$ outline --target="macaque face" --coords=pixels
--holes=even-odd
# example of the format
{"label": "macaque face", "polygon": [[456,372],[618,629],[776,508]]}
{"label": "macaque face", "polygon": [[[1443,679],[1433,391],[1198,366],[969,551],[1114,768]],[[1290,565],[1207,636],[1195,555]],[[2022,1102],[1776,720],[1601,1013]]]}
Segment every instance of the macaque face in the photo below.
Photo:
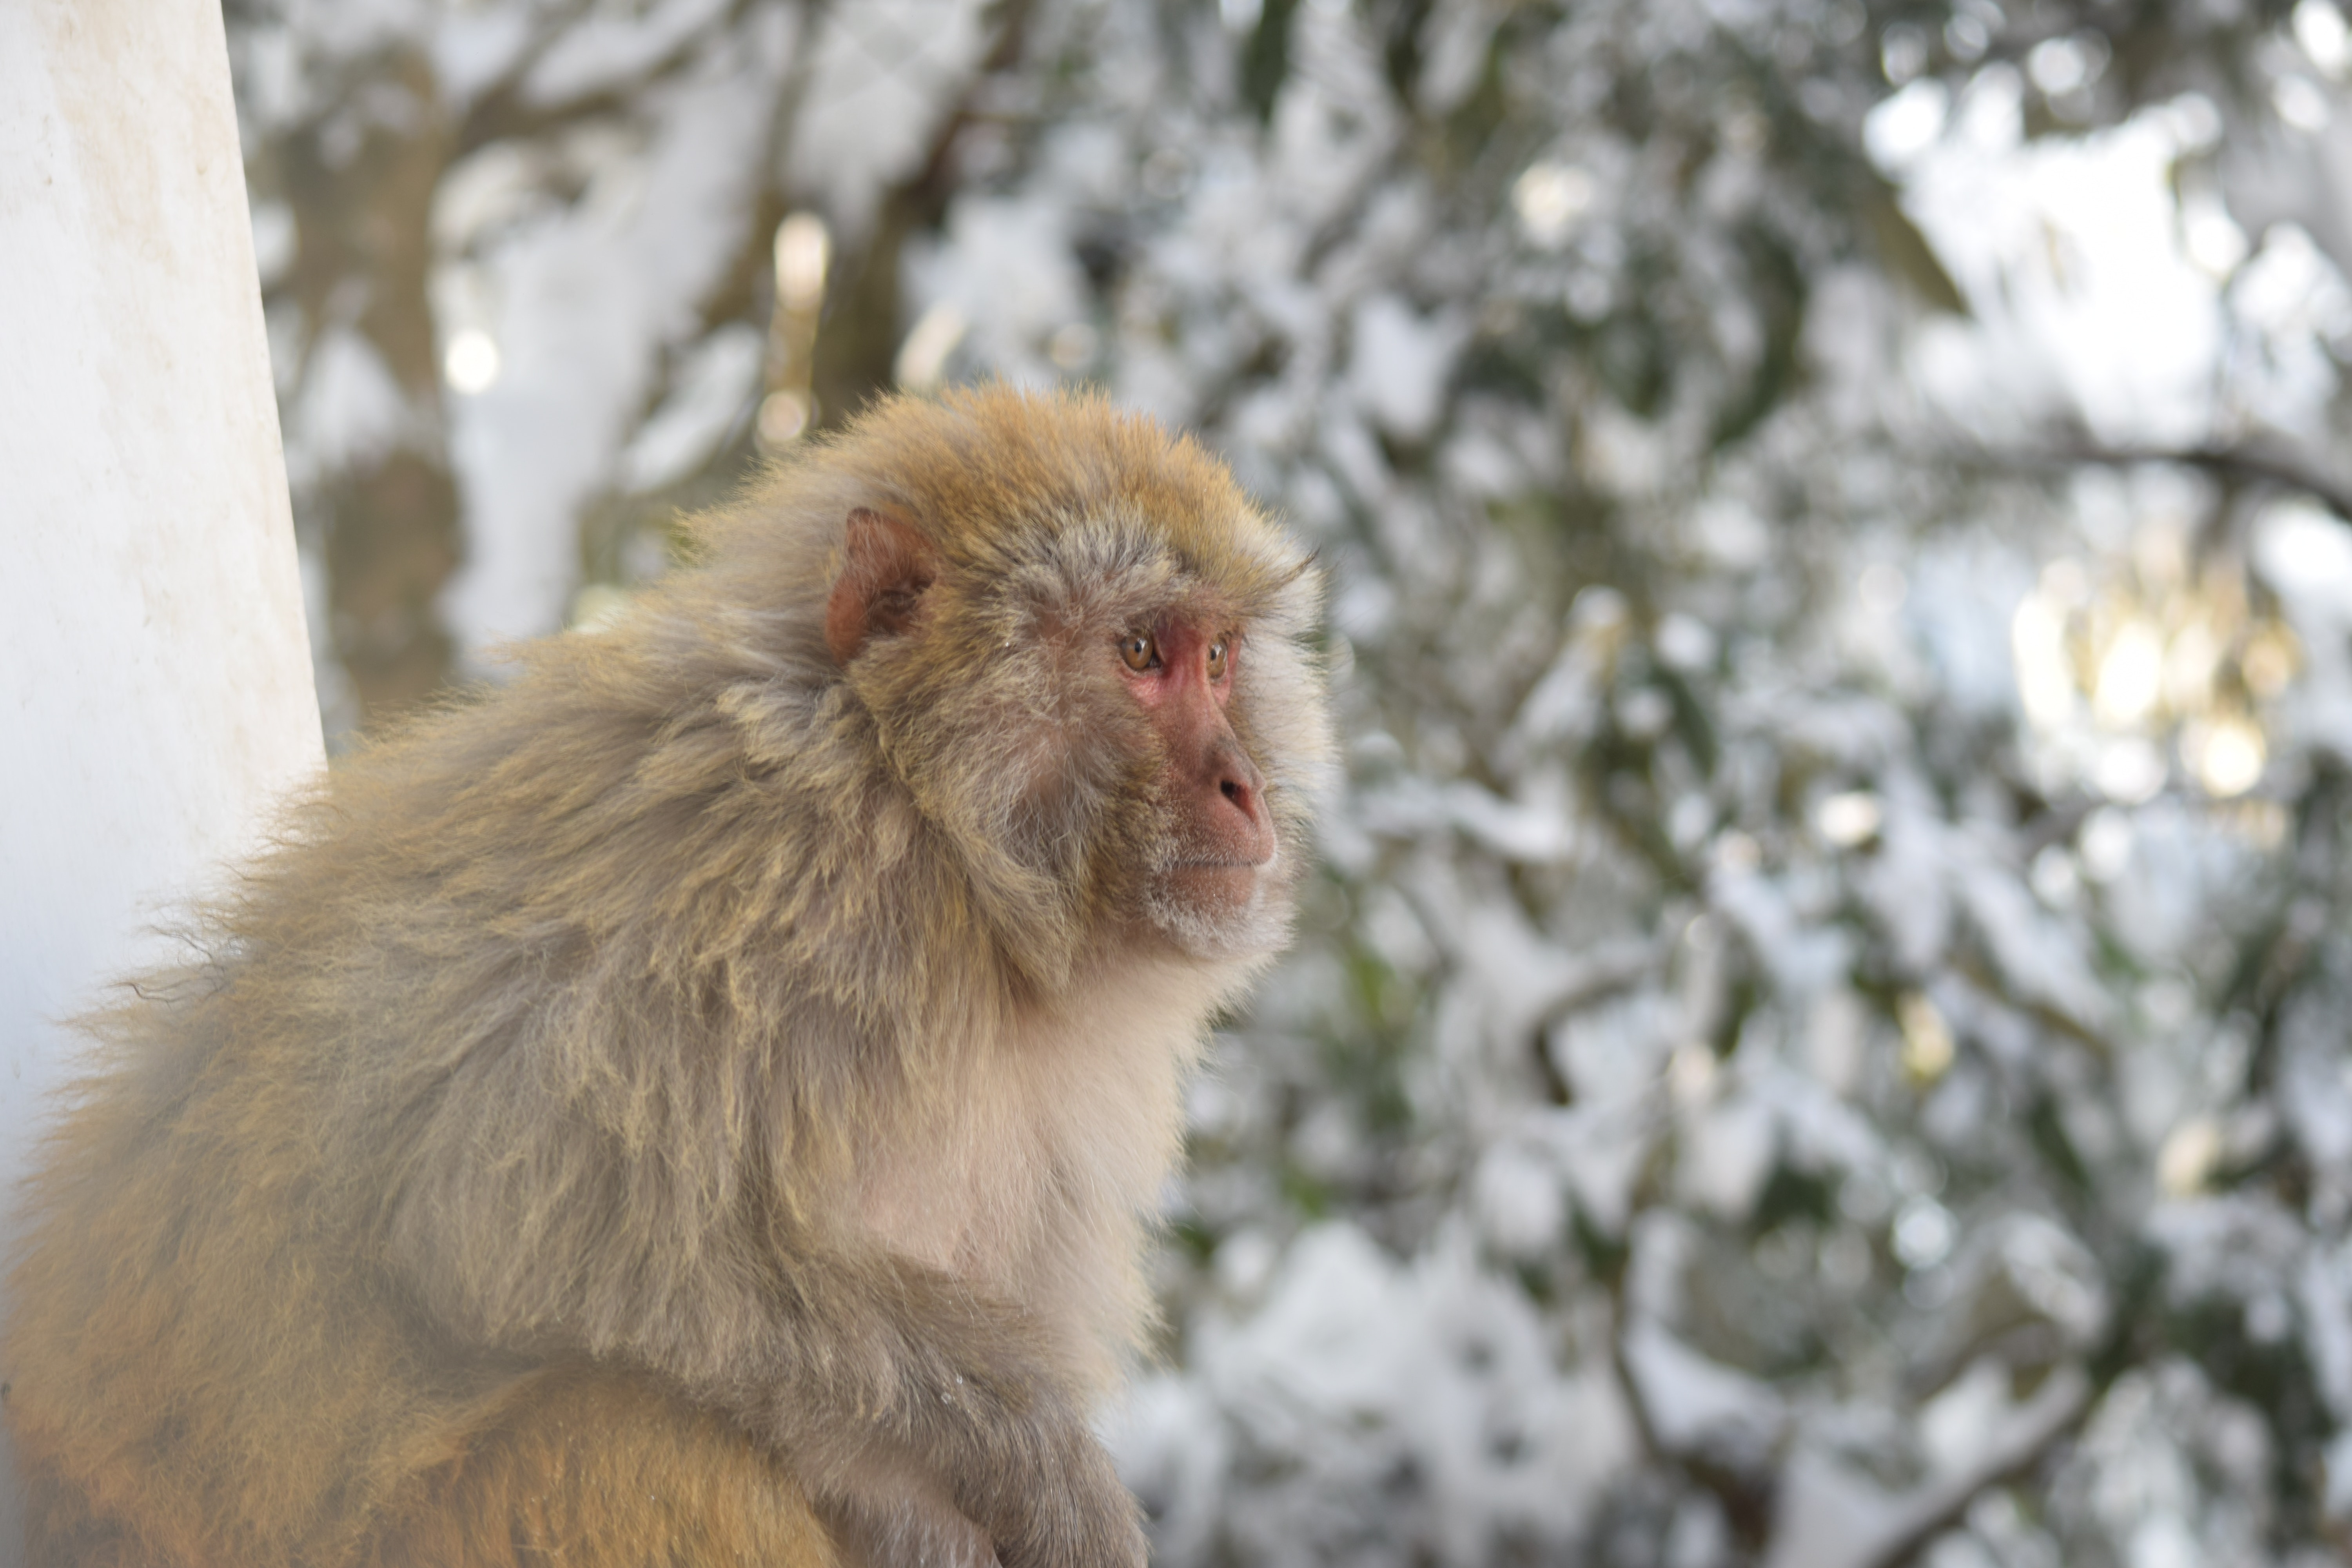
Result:
{"label": "macaque face", "polygon": [[1223,925],[1248,915],[1276,859],[1278,846],[1265,796],[1265,781],[1227,717],[1244,650],[1237,632],[1213,622],[1176,616],[1125,633],[1118,647],[1124,687],[1146,714],[1160,743],[1165,767],[1157,789],[1167,815],[1167,829],[1154,869],[1158,900],[1193,917],[1187,924]]}
{"label": "macaque face", "polygon": [[1219,961],[1270,954],[1286,942],[1293,894],[1305,866],[1307,802],[1297,795],[1325,744],[1318,677],[1297,645],[1317,591],[1304,562],[1271,533],[1255,554],[1235,543],[1244,521],[1196,523],[1209,547],[1189,552],[1171,542],[1171,525],[1144,512],[1046,520],[989,540],[987,550],[959,559],[903,518],[862,509],[852,515],[826,614],[826,641],[882,729],[882,748],[928,815],[946,825],[1009,938],[1038,948],[1076,937],[1081,908],[1100,934],[1139,927],[1193,957]]}

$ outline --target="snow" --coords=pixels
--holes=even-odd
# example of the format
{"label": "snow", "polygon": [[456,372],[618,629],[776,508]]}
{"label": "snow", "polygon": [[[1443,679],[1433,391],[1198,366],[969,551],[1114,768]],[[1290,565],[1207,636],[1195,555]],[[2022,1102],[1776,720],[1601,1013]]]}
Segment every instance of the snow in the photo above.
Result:
{"label": "snow", "polygon": [[430,41],[435,78],[445,98],[454,105],[466,105],[512,71],[534,39],[534,19],[526,7],[509,6],[459,7],[443,14]]}
{"label": "snow", "polygon": [[354,466],[379,458],[418,426],[393,374],[365,338],[347,328],[329,328],[312,346],[309,374],[303,377],[301,395],[286,415],[287,467],[298,485],[322,469]]}
{"label": "snow", "polygon": [[1444,318],[1424,319],[1394,294],[1379,293],[1360,301],[1353,313],[1349,384],[1360,407],[1379,426],[1402,440],[1422,441],[1433,432],[1442,410],[1446,380],[1466,331],[1462,321]]}
{"label": "snow", "polygon": [[730,0],[661,0],[628,13],[608,8],[593,11],[557,37],[552,46],[538,57],[521,80],[525,96],[540,105],[552,105],[630,83],[696,37],[726,10]]}
{"label": "snow", "polygon": [[[1408,1563],[1417,1548],[1444,1564],[1482,1563],[1505,1533],[1558,1542],[1572,1538],[1610,1476],[1633,1458],[1635,1430],[1610,1376],[1592,1368],[1559,1376],[1536,1317],[1517,1292],[1484,1276],[1458,1245],[1402,1267],[1352,1226],[1328,1225],[1299,1236],[1257,1311],[1244,1323],[1207,1321],[1188,1352],[1191,1376],[1146,1379],[1112,1420],[1108,1438],[1127,1477],[1153,1512],[1158,1560],[1183,1563],[1210,1559],[1220,1536],[1277,1551],[1289,1521],[1268,1508],[1277,1500],[1233,1487],[1236,1468],[1283,1476],[1281,1501],[1307,1510],[1326,1530],[1358,1535],[1366,1561]],[[1400,1476],[1417,1498],[1408,1539],[1370,1531],[1347,1513],[1350,1496],[1395,1489]]]}
{"label": "snow", "polygon": [[739,323],[717,331],[684,356],[668,397],[646,418],[620,458],[619,481],[627,489],[638,492],[656,490],[682,479],[706,462],[721,443],[743,421],[757,400],[766,350],[765,338],[753,328]]}
{"label": "snow", "polygon": [[950,216],[942,245],[917,249],[907,268],[912,293],[924,310],[950,307],[961,321],[979,324],[965,333],[979,362],[995,364],[1008,380],[1043,384],[1058,379],[1046,356],[1046,343],[1055,330],[1082,318],[1085,287],[1059,210],[1041,200],[981,200],[961,204]]}
{"label": "snow", "polygon": [[2253,563],[2273,590],[2291,604],[2299,619],[2317,632],[2352,629],[2352,541],[2342,523],[2306,500],[2274,505],[2264,512],[2253,534]]}
{"label": "snow", "polygon": [[2021,89],[2015,77],[1998,67],[1978,76],[1937,125],[1941,85],[1918,81],[1873,113],[1869,142],[1882,164],[1903,178],[1904,201],[1967,298],[1973,321],[1943,328],[1925,340],[1918,373],[1930,394],[1972,427],[2014,433],[2019,410],[2055,399],[2050,413],[2082,418],[2098,438],[2119,446],[2189,444],[2214,421],[2213,370],[2223,351],[2220,284],[2184,252],[2168,179],[2183,141],[2172,116],[2159,106],[2111,131],[2083,138],[2029,142],[2021,137]]}
{"label": "snow", "polygon": [[445,612],[474,658],[499,643],[558,629],[576,583],[576,515],[589,498],[617,479],[624,441],[651,394],[659,354],[693,329],[692,302],[714,283],[743,238],[741,212],[768,134],[767,101],[785,60],[779,47],[705,56],[680,81],[648,92],[655,122],[645,145],[608,163],[576,206],[515,222],[475,259],[503,371],[482,394],[453,404],[449,456],[461,485],[468,543],[466,563],[445,595]]}
{"label": "snow", "polygon": [[1711,1361],[1680,1342],[1662,1326],[1647,1321],[1635,1323],[1623,1333],[1621,1351],[1655,1440],[1670,1452],[1696,1454],[1714,1447],[1734,1458],[1748,1458],[1777,1441],[1787,1417],[1780,1402],[1764,1384]]}
{"label": "snow", "polygon": [[914,170],[957,84],[965,78],[987,37],[981,0],[864,0],[824,10],[808,73],[807,101],[793,124],[787,154],[796,184],[814,193],[839,232],[862,239],[884,188]]}
{"label": "snow", "polygon": [[1481,1230],[1503,1254],[1538,1257],[1558,1244],[1565,1222],[1566,1209],[1560,1177],[1552,1162],[1522,1144],[1505,1142],[1486,1152],[1474,1176],[1473,1211],[1479,1218]]}

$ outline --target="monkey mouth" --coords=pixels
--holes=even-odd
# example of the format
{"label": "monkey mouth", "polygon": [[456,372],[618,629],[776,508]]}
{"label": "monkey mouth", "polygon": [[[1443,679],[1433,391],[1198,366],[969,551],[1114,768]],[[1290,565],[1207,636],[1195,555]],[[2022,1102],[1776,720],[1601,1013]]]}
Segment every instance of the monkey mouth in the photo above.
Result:
{"label": "monkey mouth", "polygon": [[1254,903],[1261,892],[1263,875],[1272,864],[1272,856],[1257,862],[1230,858],[1190,859],[1171,864],[1163,870],[1164,885],[1178,900],[1205,913],[1216,910],[1235,909]]}
{"label": "monkey mouth", "polygon": [[1255,859],[1234,858],[1195,858],[1171,862],[1165,869],[1172,876],[1217,875],[1241,874],[1253,875],[1271,865],[1274,858],[1270,853],[1263,858]]}

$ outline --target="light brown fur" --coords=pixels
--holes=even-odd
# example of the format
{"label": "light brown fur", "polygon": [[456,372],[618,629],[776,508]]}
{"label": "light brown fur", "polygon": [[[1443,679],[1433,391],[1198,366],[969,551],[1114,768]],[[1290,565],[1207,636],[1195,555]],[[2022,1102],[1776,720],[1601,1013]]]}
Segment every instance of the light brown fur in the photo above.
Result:
{"label": "light brown fur", "polygon": [[[60,1121],[32,1190],[1,1358],[40,1563],[213,1565],[831,1563],[835,1547],[887,1561],[992,1545],[1008,1564],[1138,1562],[1132,1510],[1084,1424],[1149,1320],[1135,1258],[1179,1135],[1179,1090],[1206,1025],[1280,945],[1330,743],[1307,636],[1318,587],[1304,559],[1198,447],[1095,401],[990,391],[888,404],[698,525],[700,563],[647,594],[618,631],[533,644],[511,684],[420,723],[342,767],[199,935],[201,957],[96,1021],[107,1058]],[[1223,714],[1262,774],[1277,851],[1232,909],[1176,893],[1185,819],[1157,735],[1105,659],[1120,629],[1157,616],[1239,630],[1243,647]],[[842,664],[845,520],[867,508],[912,531],[937,579],[867,616],[877,631]]]}

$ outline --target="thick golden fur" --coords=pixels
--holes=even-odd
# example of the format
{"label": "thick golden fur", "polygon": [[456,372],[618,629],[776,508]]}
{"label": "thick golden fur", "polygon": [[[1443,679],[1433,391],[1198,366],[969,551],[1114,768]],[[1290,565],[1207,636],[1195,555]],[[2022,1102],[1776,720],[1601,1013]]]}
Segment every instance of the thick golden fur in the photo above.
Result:
{"label": "thick golden fur", "polygon": [[[1206,1024],[1279,945],[1329,743],[1308,636],[1319,587],[1304,557],[1195,446],[1098,402],[992,390],[887,404],[698,525],[698,563],[644,596],[619,629],[530,646],[511,683],[424,721],[341,767],[201,934],[199,962],[150,980],[95,1026],[107,1058],[61,1118],[32,1189],[0,1357],[40,1562],[198,1565],[830,1563],[824,1527],[891,1504],[857,1495],[875,1469],[928,1477],[1015,1563],[1133,1562],[1140,1537],[1084,1418],[1147,1321],[1135,1254],[1179,1137],[1179,1087]],[[1170,814],[1154,745],[1104,654],[1124,627],[1169,613],[1240,629],[1230,721],[1264,773],[1279,852],[1250,909],[1204,916],[1165,892]],[[865,507],[906,521],[938,554],[913,631],[875,637],[843,668],[824,640],[846,517]]]}

